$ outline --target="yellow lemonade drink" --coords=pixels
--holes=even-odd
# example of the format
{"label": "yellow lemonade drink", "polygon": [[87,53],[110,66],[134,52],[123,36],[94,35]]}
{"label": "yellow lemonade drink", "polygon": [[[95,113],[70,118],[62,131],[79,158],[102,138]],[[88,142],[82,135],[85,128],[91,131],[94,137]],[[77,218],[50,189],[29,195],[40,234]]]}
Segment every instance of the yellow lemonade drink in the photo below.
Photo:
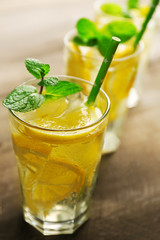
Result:
{"label": "yellow lemonade drink", "polygon": [[[123,44],[120,44],[116,52],[110,67],[106,76],[103,83],[102,87],[107,94],[108,94],[111,101],[111,107],[109,117],[109,121],[107,129],[103,151],[103,153],[107,153],[115,151],[118,147],[120,143],[120,139],[122,130],[122,126],[125,116],[127,109],[127,101],[130,90],[132,87],[138,74],[139,65],[140,59],[140,55],[143,49],[143,45],[142,42],[134,52],[132,40],[131,40]],[[73,30],[66,35],[64,40],[65,44],[65,53],[66,73],[69,75],[80,77],[87,80],[92,82],[95,78],[102,61],[103,57],[95,47],[83,46],[75,44],[72,40],[76,32]]]}
{"label": "yellow lemonade drink", "polygon": [[[147,5],[147,3],[141,5],[137,8],[133,8],[128,10],[127,9],[126,3],[121,4],[116,0],[112,1],[108,0],[99,0],[94,3],[95,20],[96,22],[99,26],[102,26],[114,20],[120,20],[124,19],[134,23],[139,31],[148,13],[149,9],[149,5]],[[160,7],[157,7],[156,11],[153,17],[150,21],[147,27],[147,29],[143,37],[144,49],[141,58],[138,77],[137,77],[133,87],[131,88],[128,100],[128,107],[130,108],[134,107],[138,104],[140,96],[142,91],[142,87],[143,77],[146,71],[146,68],[149,62],[154,44],[158,27],[158,23],[160,22]],[[110,5],[111,3],[111,6],[115,4],[120,7],[116,7],[117,11],[113,10],[110,13],[110,9],[108,9],[108,7],[110,8]],[[130,14],[128,18],[126,14]]]}
{"label": "yellow lemonade drink", "polygon": [[[136,8],[127,9],[127,4],[121,3],[121,4],[116,0],[112,1],[106,0],[99,0],[94,3],[95,20],[98,25],[102,26],[111,21],[119,19],[119,20],[126,19],[126,20],[134,22],[138,29],[140,30],[143,23],[149,11],[150,6],[146,2],[145,4],[141,4]],[[150,21],[148,25],[147,30],[144,35],[143,38],[146,47],[145,49],[146,57],[149,58],[149,51],[151,48],[155,35],[156,30],[158,27],[160,11],[160,7],[157,7],[156,11],[153,17]],[[115,4],[119,7],[116,12],[112,10],[110,13],[110,9],[107,8],[111,5],[109,4]]]}
{"label": "yellow lemonade drink", "polygon": [[[59,80],[70,81],[80,85],[84,88],[81,92],[56,100],[47,101],[36,110],[24,113],[10,111],[10,124],[14,150],[16,155],[22,192],[24,216],[25,220],[40,231],[45,235],[73,233],[76,229],[88,219],[88,214],[91,198],[97,175],[98,166],[101,158],[101,154],[107,121],[107,117],[110,106],[109,99],[103,90],[101,89],[94,105],[88,106],[85,104],[92,85],[84,80],[65,76],[59,76]],[[30,80],[25,84],[34,85],[37,80]]]}

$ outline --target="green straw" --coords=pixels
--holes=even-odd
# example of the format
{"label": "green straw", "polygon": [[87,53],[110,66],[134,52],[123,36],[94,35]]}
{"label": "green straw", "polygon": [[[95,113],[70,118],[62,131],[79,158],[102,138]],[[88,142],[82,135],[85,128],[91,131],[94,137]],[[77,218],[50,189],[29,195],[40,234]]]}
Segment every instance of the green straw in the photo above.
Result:
{"label": "green straw", "polygon": [[92,104],[94,103],[101,86],[105,77],[109,67],[111,63],[114,56],[116,50],[121,40],[120,39],[116,37],[112,37],[112,39],[110,45],[106,54],[104,58],[98,73],[95,81],[90,93],[88,97],[87,104]]}
{"label": "green straw", "polygon": [[159,0],[153,0],[150,8],[145,20],[144,21],[142,27],[140,31],[137,35],[134,43],[134,48],[136,49],[137,46],[140,41],[141,40],[144,33],[150,20],[152,17],[152,16],[154,13],[159,2]]}

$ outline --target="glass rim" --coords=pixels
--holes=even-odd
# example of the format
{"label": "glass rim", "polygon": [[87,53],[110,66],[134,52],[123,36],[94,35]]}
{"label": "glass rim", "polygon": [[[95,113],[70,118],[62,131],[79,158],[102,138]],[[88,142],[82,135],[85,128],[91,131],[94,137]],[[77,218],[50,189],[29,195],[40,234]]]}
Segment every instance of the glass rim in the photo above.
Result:
{"label": "glass rim", "polygon": [[[104,112],[101,117],[100,117],[94,122],[88,125],[81,127],[70,129],[53,129],[41,127],[28,123],[24,120],[17,116],[13,110],[9,109],[9,112],[19,121],[31,128],[33,128],[41,131],[50,132],[60,133],[65,132],[69,132],[82,131],[83,129],[87,129],[93,127],[105,119],[105,118],[109,112],[110,108],[111,105],[110,100],[108,96],[102,88],[100,88],[100,92],[104,95],[107,101],[107,106]],[[59,78],[63,78],[77,80],[83,82],[92,86],[93,86],[93,83],[83,79],[77,77],[66,75],[53,75]],[[34,80],[39,80],[34,78],[35,79],[30,79],[17,86],[17,87],[25,84]]]}
{"label": "glass rim", "polygon": [[[72,35],[74,36],[76,33],[77,32],[76,29],[73,29],[66,33],[66,34],[64,38],[64,44],[69,50],[78,55],[83,57],[84,58],[89,59],[94,61],[95,60],[101,61],[103,60],[103,56],[101,57],[90,57],[86,56],[83,54],[76,51],[69,47],[69,44],[68,44],[70,40]],[[142,41],[140,41],[140,42],[137,49],[132,53],[124,57],[113,59],[112,61],[116,63],[125,61],[129,59],[131,59],[135,57],[140,54],[143,50],[144,49],[144,45]],[[88,45],[87,47],[89,47]]]}

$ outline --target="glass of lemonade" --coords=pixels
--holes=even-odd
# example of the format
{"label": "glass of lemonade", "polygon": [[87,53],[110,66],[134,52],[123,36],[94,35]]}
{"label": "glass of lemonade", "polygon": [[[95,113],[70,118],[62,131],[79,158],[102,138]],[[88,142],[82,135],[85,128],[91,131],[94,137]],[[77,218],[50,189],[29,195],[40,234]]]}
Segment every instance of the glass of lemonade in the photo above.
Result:
{"label": "glass of lemonade", "polygon": [[[138,104],[142,90],[142,82],[145,71],[148,64],[152,49],[154,41],[155,35],[156,37],[156,32],[158,28],[158,24],[160,19],[160,7],[157,7],[156,11],[153,17],[149,23],[146,31],[143,37],[143,40],[145,48],[142,55],[141,60],[140,67],[141,65],[141,76],[138,77],[130,91],[128,99],[128,103],[127,103],[129,108],[135,107]],[[123,17],[121,14],[115,12],[115,14],[113,15],[105,12],[103,9],[104,4],[108,4],[109,3],[114,4],[118,4],[122,9],[124,13],[128,11],[127,8],[127,3],[118,3],[120,2],[116,0],[110,1],[112,0],[97,0],[99,1],[95,1],[94,5],[95,19],[97,25],[102,26],[114,20],[120,20],[124,19],[130,21],[132,21],[136,26],[138,30],[140,30],[144,20],[149,10],[149,3],[147,6],[147,3],[143,4],[138,8],[131,9],[129,10],[130,18]]]}
{"label": "glass of lemonade", "polygon": [[[45,235],[68,234],[72,233],[85,222],[88,218],[90,203],[97,176],[97,172],[100,161],[108,115],[110,107],[110,100],[104,91],[100,90],[94,105],[88,107],[85,103],[93,84],[78,78],[66,76],[58,76],[60,81],[69,81],[82,85],[83,89],[81,92],[56,100],[47,101],[39,108],[30,112],[24,113],[9,111],[11,132],[15,154],[17,158],[17,162],[22,193],[24,217],[26,221]],[[37,86],[37,79],[26,81],[25,85]]]}
{"label": "glass of lemonade", "polygon": [[[106,76],[103,83],[102,87],[107,94],[108,94],[111,101],[111,108],[109,116],[109,120],[103,149],[103,153],[108,153],[116,151],[119,146],[122,130],[123,124],[127,110],[127,101],[130,90],[134,84],[135,80],[139,75],[139,66],[141,53],[143,49],[143,45],[144,44],[140,43],[136,51],[133,51],[133,47],[131,43],[126,44],[120,44]],[[72,40],[75,35],[76,35],[76,31],[73,30],[66,35],[64,40],[65,48],[65,55],[66,73],[73,76],[80,77],[87,80],[92,82],[96,77],[103,58],[100,54],[98,50],[94,47],[82,46],[75,44]]]}

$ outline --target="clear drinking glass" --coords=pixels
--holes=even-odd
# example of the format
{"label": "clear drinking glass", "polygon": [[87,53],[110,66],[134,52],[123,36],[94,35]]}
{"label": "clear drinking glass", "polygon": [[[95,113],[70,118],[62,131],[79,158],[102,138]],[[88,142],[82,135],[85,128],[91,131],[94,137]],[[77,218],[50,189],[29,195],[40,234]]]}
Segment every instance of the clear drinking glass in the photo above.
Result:
{"label": "clear drinking glass", "polygon": [[[130,91],[127,104],[129,108],[136,107],[140,99],[140,95],[142,94],[142,80],[146,70],[154,43],[154,39],[156,35],[156,32],[158,28],[158,24],[160,19],[160,7],[157,7],[156,11],[152,19],[148,25],[147,30],[144,35],[143,38],[143,42],[145,47],[141,57],[140,67],[141,69],[141,76],[137,77],[133,86]],[[94,5],[95,19],[96,23],[100,26],[102,26],[114,20],[120,20],[124,19],[122,16],[115,16],[105,13],[101,8],[102,4],[109,3],[113,3],[118,4],[124,9],[122,10],[127,10],[126,7],[127,9],[126,3],[118,3],[120,2],[116,0],[110,1],[112,0],[97,0],[99,1],[95,1]],[[141,27],[146,15],[148,10],[148,6],[146,2],[144,8],[142,5],[140,9],[131,9],[130,12],[132,19],[128,18],[124,18],[126,19],[124,20],[133,21],[139,31]]]}
{"label": "clear drinking glass", "polygon": [[[135,53],[129,54],[125,57],[113,59],[111,66],[109,69],[104,81],[102,87],[107,94],[108,94],[111,101],[111,107],[109,117],[109,121],[108,125],[103,149],[103,153],[108,153],[116,151],[119,146],[122,130],[123,124],[127,110],[127,101],[130,90],[134,84],[136,77],[140,76],[140,71],[139,66],[141,53],[143,49],[143,45],[144,44],[140,43]],[[72,42],[73,37],[77,33],[73,30],[66,35],[64,40],[65,48],[65,53],[64,51],[65,58],[66,70],[66,74],[82,78],[92,82],[96,77],[101,64],[103,59],[104,58],[96,55],[96,50],[92,47],[78,46]]]}
{"label": "clear drinking glass", "polygon": [[[84,80],[66,76],[59,76],[59,80],[75,82],[83,87],[82,93],[71,95],[65,98],[49,102],[45,104],[37,110],[26,113],[9,112],[11,132],[15,154],[17,158],[17,162],[22,193],[24,219],[26,221],[45,235],[68,234],[72,233],[85,222],[88,218],[91,199],[96,180],[98,168],[100,161],[108,115],[110,104],[110,100],[104,91],[100,90],[94,106],[87,107],[83,107],[81,112],[81,103],[84,97],[88,96],[91,88],[92,84]],[[65,129],[62,123],[67,120],[69,124],[81,124],[79,128]],[[87,119],[86,114],[92,112],[94,121],[86,123]],[[23,84],[37,86],[37,80],[30,80]],[[50,125],[57,124],[57,127],[47,128],[48,120]],[[40,123],[46,124],[46,128],[35,124]],[[100,117],[95,117],[96,112],[101,112]],[[66,118],[64,119],[65,114],[68,114]],[[33,120],[31,124],[29,118]]]}

